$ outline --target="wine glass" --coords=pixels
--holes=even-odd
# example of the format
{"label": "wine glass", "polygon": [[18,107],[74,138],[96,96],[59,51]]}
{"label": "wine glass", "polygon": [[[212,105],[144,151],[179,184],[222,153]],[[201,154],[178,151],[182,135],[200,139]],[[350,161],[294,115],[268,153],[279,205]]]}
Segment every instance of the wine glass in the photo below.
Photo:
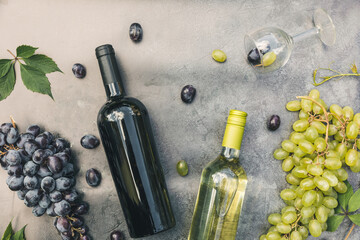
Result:
{"label": "wine glass", "polygon": [[261,29],[245,36],[244,42],[246,54],[248,52],[247,58],[248,62],[253,66],[255,70],[261,73],[271,72],[280,68],[286,64],[289,59],[295,43],[312,36],[318,36],[325,45],[330,46],[334,44],[336,39],[336,34],[335,27],[329,15],[322,9],[318,9],[314,11],[313,19],[314,27],[297,35],[291,36],[279,28],[269,27]]}

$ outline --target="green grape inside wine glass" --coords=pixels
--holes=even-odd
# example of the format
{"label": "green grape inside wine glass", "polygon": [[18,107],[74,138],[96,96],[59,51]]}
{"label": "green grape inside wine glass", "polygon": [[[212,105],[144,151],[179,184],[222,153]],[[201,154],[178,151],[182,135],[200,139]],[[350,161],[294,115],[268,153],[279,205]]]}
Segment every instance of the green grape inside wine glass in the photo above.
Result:
{"label": "green grape inside wine glass", "polygon": [[247,54],[247,59],[249,63],[257,72],[264,73],[271,72],[280,68],[285,65],[288,61],[295,43],[307,38],[314,36],[318,36],[325,45],[330,46],[334,44],[336,39],[336,34],[335,27],[329,15],[322,9],[318,9],[314,12],[313,19],[314,27],[302,33],[292,36],[280,29],[272,27],[267,27],[246,35],[244,41],[245,47],[245,51]]}

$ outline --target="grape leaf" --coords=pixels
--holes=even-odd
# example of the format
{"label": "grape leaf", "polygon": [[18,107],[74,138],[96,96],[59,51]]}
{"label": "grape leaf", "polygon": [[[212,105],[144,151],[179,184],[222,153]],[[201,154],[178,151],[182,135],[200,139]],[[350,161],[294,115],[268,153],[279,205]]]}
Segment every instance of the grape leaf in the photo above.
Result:
{"label": "grape leaf", "polygon": [[350,220],[355,224],[359,226],[360,226],[360,214],[355,214],[353,215],[349,215]]}
{"label": "grape leaf", "polygon": [[348,211],[351,212],[353,212],[359,209],[360,207],[360,189],[356,191],[351,197],[349,201]]}
{"label": "grape leaf", "polygon": [[23,228],[18,231],[12,236],[11,240],[26,240],[24,233],[25,229],[27,225],[26,224]]}
{"label": "grape leaf", "polygon": [[343,194],[339,194],[338,197],[338,201],[341,207],[346,211],[347,208],[349,203],[350,198],[352,197],[354,193],[353,194],[353,189],[351,185],[350,185],[348,181],[343,182],[346,184],[347,188],[347,192],[346,192]]}
{"label": "grape leaf", "polygon": [[0,78],[1,78],[8,73],[9,69],[10,69],[11,63],[12,60],[8,59],[1,59],[0,62]]}
{"label": "grape leaf", "polygon": [[17,53],[17,57],[28,58],[32,56],[38,48],[35,48],[31,46],[26,45],[22,45],[18,47],[17,47],[16,51]]}
{"label": "grape leaf", "polygon": [[15,85],[15,75],[14,64],[11,64],[10,69],[6,75],[1,78],[0,79],[0,101],[3,100],[8,97],[13,90]]}
{"label": "grape leaf", "polygon": [[36,54],[28,58],[24,58],[23,60],[24,60],[26,64],[38,69],[45,73],[45,74],[58,71],[58,72],[62,72],[58,67],[56,63],[50,58],[44,55],[40,54]]}
{"label": "grape leaf", "polygon": [[2,240],[10,240],[13,233],[12,224],[11,222],[10,222],[7,227],[1,239]]}
{"label": "grape leaf", "polygon": [[342,215],[334,215],[330,217],[329,217],[327,221],[327,225],[328,225],[327,231],[333,232],[336,231],[336,230],[342,222],[345,217],[344,215],[340,216]]}
{"label": "grape leaf", "polygon": [[20,67],[22,80],[25,86],[31,91],[49,95],[52,99],[54,99],[52,95],[50,84],[49,80],[43,72],[33,67],[27,65],[21,64],[20,63]]}

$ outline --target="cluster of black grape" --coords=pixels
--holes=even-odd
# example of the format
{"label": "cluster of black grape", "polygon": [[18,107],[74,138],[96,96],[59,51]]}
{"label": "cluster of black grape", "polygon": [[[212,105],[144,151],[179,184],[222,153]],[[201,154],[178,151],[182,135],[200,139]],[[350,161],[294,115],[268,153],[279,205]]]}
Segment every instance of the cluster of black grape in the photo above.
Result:
{"label": "cluster of black grape", "polygon": [[59,232],[63,240],[70,240],[74,239],[87,240],[91,239],[88,234],[88,230],[81,215],[88,213],[89,205],[85,202],[81,202],[80,195],[74,188],[76,182],[75,177],[74,165],[71,162],[71,154],[70,145],[64,138],[55,138],[53,134],[46,131],[41,133],[40,127],[36,125],[32,125],[28,127],[25,133],[20,133],[14,123],[3,123],[0,127],[0,162],[3,169],[7,170],[8,176],[6,182],[11,191],[16,191],[19,199],[24,200],[24,204],[28,207],[33,208],[32,212],[37,217],[41,216],[46,213],[50,216],[55,218],[54,225]]}

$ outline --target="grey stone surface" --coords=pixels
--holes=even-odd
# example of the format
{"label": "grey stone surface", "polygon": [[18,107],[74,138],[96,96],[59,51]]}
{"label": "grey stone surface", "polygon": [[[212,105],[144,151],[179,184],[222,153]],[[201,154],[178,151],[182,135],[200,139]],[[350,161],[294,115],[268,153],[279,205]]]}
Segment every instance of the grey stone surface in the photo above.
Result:
{"label": "grey stone surface", "polygon": [[[128,94],[141,100],[149,110],[177,222],[176,228],[145,239],[152,240],[178,240],[187,238],[202,168],[219,154],[228,111],[233,108],[245,111],[249,113],[242,149],[241,162],[247,172],[249,180],[245,201],[236,239],[249,240],[257,239],[269,226],[266,220],[268,214],[279,211],[283,205],[278,193],[287,186],[280,163],[272,158],[272,153],[291,132],[291,125],[298,115],[285,111],[284,104],[299,95],[306,95],[312,88],[312,71],[319,66],[326,66],[335,60],[335,66],[346,71],[349,65],[355,61],[359,62],[360,42],[360,2],[355,0],[286,1],[282,0],[235,1],[205,0],[190,1],[100,0],[49,1],[45,0],[27,1],[0,0],[0,21],[1,37],[0,58],[9,58],[6,48],[14,51],[18,45],[27,44],[40,47],[39,51],[55,59],[64,74],[54,73],[49,76],[55,101],[46,96],[27,91],[21,82],[19,68],[15,67],[18,79],[14,92],[5,100],[0,103],[0,122],[8,121],[8,116],[13,115],[22,131],[31,123],[37,123],[49,131],[55,131],[71,142],[79,168],[77,187],[84,195],[84,199],[90,203],[91,209],[85,219],[95,240],[107,239],[112,229],[120,229],[129,237],[102,147],[92,150],[84,150],[79,143],[81,137],[87,133],[98,134],[96,124],[97,112],[106,100],[94,52],[95,47],[105,43],[113,44],[118,57]],[[277,72],[257,76],[246,63],[242,37],[247,33],[264,26],[275,26],[293,34],[309,29],[313,10],[319,7],[325,8],[332,17],[336,26],[338,35],[335,46],[327,48],[317,39],[313,38],[297,44],[287,65]],[[7,173],[0,170],[0,233],[12,218],[17,229],[27,223],[27,239],[34,240],[60,239],[52,225],[50,217],[35,218],[14,193],[8,190],[5,183]],[[358,86],[359,79],[348,78],[340,81],[333,81],[318,87],[325,102],[352,106],[356,112],[360,112]],[[84,174],[89,167],[97,167],[103,174],[103,181],[100,187],[92,188],[86,185]],[[195,101],[189,105],[182,103],[179,96],[181,88],[187,84],[193,84],[198,92]],[[141,43],[135,44],[128,38],[128,28],[132,22],[139,22],[144,28],[144,37]],[[282,123],[280,129],[270,133],[266,128],[266,119],[273,114],[281,115]],[[81,80],[75,78],[71,72],[72,64],[77,62],[84,64],[88,71],[86,78]],[[325,233],[319,239],[343,239],[351,225],[347,221],[336,233]],[[190,172],[187,177],[179,177],[174,166],[179,159],[185,159],[189,164]],[[211,51],[219,48],[227,53],[228,59],[224,64],[218,64],[211,59]],[[360,228],[356,227],[348,240],[360,240]],[[350,173],[350,183],[359,185],[359,174]]]}

